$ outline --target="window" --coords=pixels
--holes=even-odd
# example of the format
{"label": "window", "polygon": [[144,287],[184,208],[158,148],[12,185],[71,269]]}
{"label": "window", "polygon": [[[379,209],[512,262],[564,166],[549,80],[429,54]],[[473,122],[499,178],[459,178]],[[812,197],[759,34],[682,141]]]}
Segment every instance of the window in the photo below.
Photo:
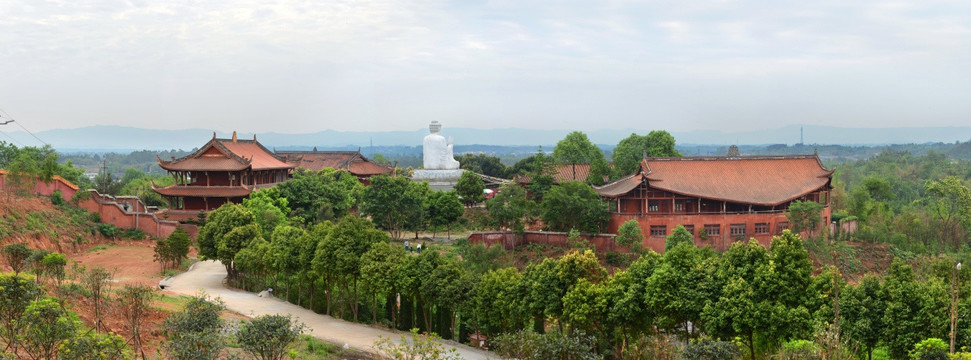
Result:
{"label": "window", "polygon": [[675,211],[680,212],[684,211],[684,203],[681,201],[676,201],[675,204]]}
{"label": "window", "polygon": [[649,200],[649,209],[648,207],[649,212],[658,212],[659,210],[659,201],[657,200]]}
{"label": "window", "polygon": [[785,230],[789,229],[789,223],[784,221],[785,222],[779,222],[777,225],[777,233],[780,234]]}
{"label": "window", "polygon": [[720,236],[720,225],[718,224],[704,224],[704,229],[708,236]]}
{"label": "window", "polygon": [[734,236],[739,235],[745,235],[746,231],[746,224],[731,224],[730,227],[730,235]]}
{"label": "window", "polygon": [[650,235],[653,237],[664,237],[667,235],[666,232],[666,226],[664,225],[651,225],[650,228]]}
{"label": "window", "polygon": [[683,226],[688,232],[694,236],[695,234],[695,230],[694,225],[683,225]]}
{"label": "window", "polygon": [[768,234],[769,232],[769,224],[767,223],[756,223],[754,228],[755,234]]}

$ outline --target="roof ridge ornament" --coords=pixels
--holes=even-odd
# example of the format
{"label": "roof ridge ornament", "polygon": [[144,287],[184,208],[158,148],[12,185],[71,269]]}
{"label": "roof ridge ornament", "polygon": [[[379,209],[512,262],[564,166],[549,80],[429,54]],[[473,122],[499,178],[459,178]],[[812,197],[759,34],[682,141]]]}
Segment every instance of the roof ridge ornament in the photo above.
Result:
{"label": "roof ridge ornament", "polygon": [[235,130],[234,129],[232,136],[232,142],[235,143],[237,142],[237,134]]}
{"label": "roof ridge ornament", "polygon": [[215,140],[217,136],[215,131],[213,131],[213,135],[212,139]]}

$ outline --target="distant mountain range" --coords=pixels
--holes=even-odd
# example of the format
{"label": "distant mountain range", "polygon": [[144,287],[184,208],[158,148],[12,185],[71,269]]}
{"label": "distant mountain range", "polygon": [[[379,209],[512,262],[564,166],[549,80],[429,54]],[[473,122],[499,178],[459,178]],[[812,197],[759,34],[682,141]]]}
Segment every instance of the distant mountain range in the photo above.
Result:
{"label": "distant mountain range", "polygon": [[[802,128],[803,143],[809,144],[872,145],[970,141],[971,127],[846,128],[823,126],[801,126],[796,125],[773,129],[738,132],[703,130],[672,133],[679,145],[724,145],[733,144],[746,145],[795,144],[800,142],[800,128]],[[118,126],[92,126],[72,129],[60,129],[37,132],[36,136],[49,143],[61,152],[105,152],[112,151],[188,149],[198,148],[212,137],[213,131],[199,128],[178,130],[158,130]],[[305,148],[316,147],[320,149],[378,146],[420,146],[422,139],[428,132],[427,128],[420,128],[413,131],[349,132],[329,130],[304,134],[257,133],[258,140],[269,148]],[[511,128],[497,129],[444,128],[443,135],[454,138],[456,145],[543,146],[550,149],[571,130],[542,130]],[[612,146],[632,133],[645,134],[651,130],[621,129],[605,129],[585,132],[594,143]],[[36,146],[40,143],[28,134],[21,132],[3,132],[0,141]],[[253,133],[238,133],[238,138],[253,139]],[[231,133],[216,132],[220,138],[231,137]]]}

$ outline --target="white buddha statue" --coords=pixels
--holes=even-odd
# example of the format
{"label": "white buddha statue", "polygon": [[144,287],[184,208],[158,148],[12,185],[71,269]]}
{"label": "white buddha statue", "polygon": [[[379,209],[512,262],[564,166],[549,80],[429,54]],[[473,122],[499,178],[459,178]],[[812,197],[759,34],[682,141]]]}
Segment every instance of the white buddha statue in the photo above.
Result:
{"label": "white buddha statue", "polygon": [[429,170],[454,170],[459,169],[459,162],[453,159],[453,142],[450,137],[447,143],[445,138],[439,134],[442,125],[437,121],[432,121],[429,127],[431,133],[423,138],[423,168]]}

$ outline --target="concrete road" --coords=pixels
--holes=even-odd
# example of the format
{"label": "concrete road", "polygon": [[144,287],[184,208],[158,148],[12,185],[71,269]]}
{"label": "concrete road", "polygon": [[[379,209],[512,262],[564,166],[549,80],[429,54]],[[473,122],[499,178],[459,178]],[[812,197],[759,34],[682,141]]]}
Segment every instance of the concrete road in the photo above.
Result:
{"label": "concrete road", "polygon": [[[298,321],[306,324],[311,335],[320,339],[340,345],[345,344],[352,348],[369,353],[375,353],[373,346],[380,336],[393,339],[396,344],[400,338],[400,333],[376,328],[361,324],[344,321],[320,314],[273,297],[259,297],[254,293],[227,288],[223,282],[227,274],[224,266],[218,261],[205,261],[195,263],[188,271],[168,279],[166,289],[175,293],[192,296],[204,292],[213,297],[219,297],[224,301],[228,309],[252,318],[260,315],[287,314],[291,315]],[[494,354],[450,341],[441,341],[447,347],[454,347],[464,359],[498,359]]]}

